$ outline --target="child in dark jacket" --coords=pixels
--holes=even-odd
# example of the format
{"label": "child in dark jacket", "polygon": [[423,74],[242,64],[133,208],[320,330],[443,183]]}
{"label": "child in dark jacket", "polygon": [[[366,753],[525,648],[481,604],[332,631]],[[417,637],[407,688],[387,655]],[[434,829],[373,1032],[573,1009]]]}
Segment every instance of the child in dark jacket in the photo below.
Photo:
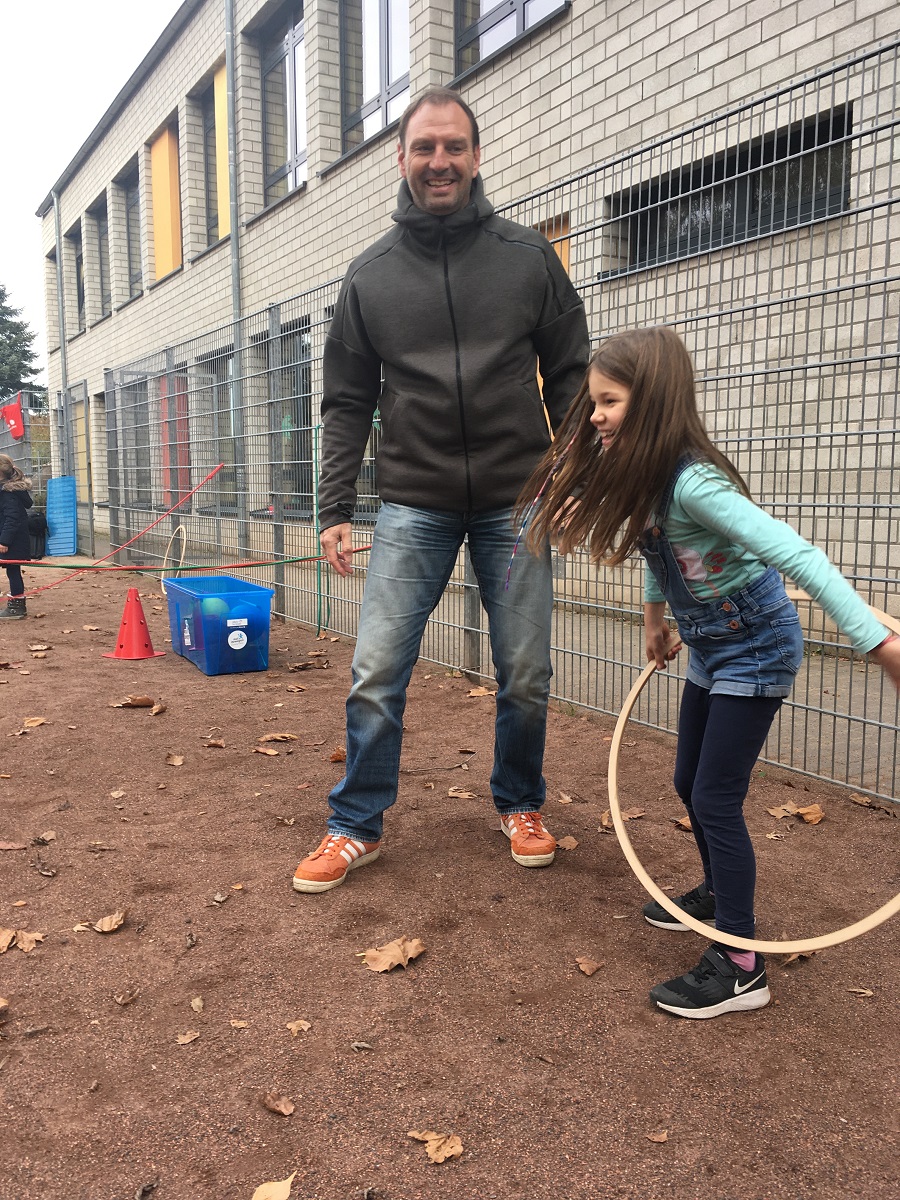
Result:
{"label": "child in dark jacket", "polygon": [[[7,560],[27,559],[31,557],[31,542],[26,511],[32,507],[32,498],[29,491],[31,482],[8,456],[0,454],[0,562]],[[0,619],[22,620],[27,616],[24,582],[20,565],[6,565],[6,572],[9,579],[9,598],[5,609],[0,610]]]}

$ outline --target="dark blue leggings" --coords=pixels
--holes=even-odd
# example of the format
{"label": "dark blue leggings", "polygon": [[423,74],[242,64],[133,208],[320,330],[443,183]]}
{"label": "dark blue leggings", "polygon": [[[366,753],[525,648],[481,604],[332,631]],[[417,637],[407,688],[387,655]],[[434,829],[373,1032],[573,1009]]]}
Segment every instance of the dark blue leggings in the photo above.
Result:
{"label": "dark blue leggings", "polygon": [[7,566],[5,567],[9,582],[9,594],[13,596],[21,596],[24,592],[24,582],[20,566]]}
{"label": "dark blue leggings", "polygon": [[743,937],[754,937],[754,895],[756,876],[755,856],[742,811],[752,771],[782,699],[713,694],[690,681],[686,681],[680,709],[674,787],[689,812],[693,832],[703,863],[705,882],[716,897],[716,928]]}

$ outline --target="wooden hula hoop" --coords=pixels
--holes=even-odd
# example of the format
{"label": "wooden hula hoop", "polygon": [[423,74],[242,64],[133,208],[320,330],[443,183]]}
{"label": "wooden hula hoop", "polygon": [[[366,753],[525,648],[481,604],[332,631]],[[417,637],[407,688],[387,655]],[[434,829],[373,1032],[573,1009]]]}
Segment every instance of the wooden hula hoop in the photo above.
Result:
{"label": "wooden hula hoop", "polygon": [[[182,547],[181,556],[178,565],[179,569],[183,565],[186,552],[186,531],[183,524],[179,524],[172,532],[163,556],[163,568],[166,569],[168,557],[175,537],[180,533],[182,538]],[[160,579],[160,584],[163,595],[167,595],[164,578],[161,574]]]}
{"label": "wooden hula hoop", "polygon": [[[809,953],[848,941],[870,931],[900,911],[900,893],[868,916],[844,928],[815,937],[786,941],[749,939],[712,929],[682,910],[652,880],[638,858],[629,838],[621,812],[618,794],[618,756],[627,722],[638,698],[657,668],[655,662],[649,662],[626,698],[618,718],[611,743],[608,770],[608,796],[610,812],[621,849],[634,873],[647,892],[681,923],[708,939],[713,936],[715,941],[742,950],[766,953]],[[891,631],[900,635],[900,622],[878,609],[870,608],[874,615]],[[792,589],[787,593],[792,600],[810,600],[806,593]]]}

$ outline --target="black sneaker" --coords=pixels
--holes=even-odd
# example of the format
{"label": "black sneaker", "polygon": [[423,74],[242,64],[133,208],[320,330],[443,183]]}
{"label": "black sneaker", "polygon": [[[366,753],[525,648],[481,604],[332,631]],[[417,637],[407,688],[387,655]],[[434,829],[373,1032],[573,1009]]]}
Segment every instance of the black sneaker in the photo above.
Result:
{"label": "black sneaker", "polygon": [[651,1000],[663,1010],[686,1018],[707,1019],[731,1012],[754,1010],[766,1006],[771,998],[767,983],[764,957],[757,953],[754,968],[744,972],[718,947],[713,945],[703,955],[698,966],[684,975],[654,987],[650,992]]}
{"label": "black sneaker", "polygon": [[[673,898],[675,904],[689,915],[710,926],[715,925],[715,900],[707,886],[704,882],[681,896]],[[689,931],[689,926],[680,922],[657,902],[653,900],[644,905],[642,910],[645,920],[656,927],[674,931]]]}

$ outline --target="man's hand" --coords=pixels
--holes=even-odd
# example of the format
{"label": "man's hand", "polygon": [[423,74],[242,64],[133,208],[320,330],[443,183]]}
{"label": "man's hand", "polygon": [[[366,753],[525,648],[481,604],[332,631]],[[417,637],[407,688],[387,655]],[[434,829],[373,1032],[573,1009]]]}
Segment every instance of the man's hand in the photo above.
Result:
{"label": "man's hand", "polygon": [[0,544],[0,554],[5,554],[8,550],[8,546],[3,544]]}
{"label": "man's hand", "polygon": [[320,545],[330,565],[342,576],[347,576],[353,572],[352,560],[353,550],[352,525],[347,522],[327,528],[320,533]]}
{"label": "man's hand", "polygon": [[644,604],[644,623],[646,654],[648,661],[654,661],[658,670],[665,669],[667,665],[678,653],[682,644],[677,632],[673,632],[665,622],[665,604],[661,602],[653,602]]}

